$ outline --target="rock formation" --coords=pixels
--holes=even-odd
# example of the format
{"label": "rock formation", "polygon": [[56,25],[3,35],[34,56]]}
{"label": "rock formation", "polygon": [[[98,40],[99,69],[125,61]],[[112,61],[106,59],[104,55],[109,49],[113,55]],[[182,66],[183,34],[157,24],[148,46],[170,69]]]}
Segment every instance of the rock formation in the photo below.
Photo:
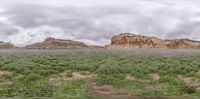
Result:
{"label": "rock formation", "polygon": [[0,41],[0,49],[7,49],[14,48],[14,45],[13,44]]}
{"label": "rock formation", "polygon": [[181,39],[167,40],[169,39],[164,40],[156,37],[151,37],[138,35],[127,33],[122,33],[124,34],[120,34],[112,37],[111,42],[111,44],[106,46],[108,48],[164,48],[179,49],[183,49],[196,48],[196,49],[200,48],[200,41],[196,41],[187,39]]}
{"label": "rock formation", "polygon": [[60,49],[75,48],[85,48],[89,47],[85,44],[81,42],[69,40],[56,39],[54,38],[49,37],[45,39],[46,40],[40,43],[36,43],[31,45],[29,45],[24,48],[33,49]]}

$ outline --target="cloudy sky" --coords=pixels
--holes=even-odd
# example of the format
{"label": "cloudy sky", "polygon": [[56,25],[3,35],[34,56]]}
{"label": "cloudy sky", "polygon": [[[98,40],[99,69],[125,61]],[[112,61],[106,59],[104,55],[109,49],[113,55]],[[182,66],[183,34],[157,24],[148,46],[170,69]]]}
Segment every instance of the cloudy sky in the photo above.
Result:
{"label": "cloudy sky", "polygon": [[154,36],[171,39],[178,38],[187,38],[196,40],[200,40],[200,4],[199,0],[0,0],[0,41],[10,42],[16,45],[21,46],[37,42],[43,41],[47,37],[52,37],[64,39],[70,39],[75,40],[82,41],[88,44],[95,44],[102,45],[110,43],[110,38],[114,35],[125,32],[128,32],[150,36]]}

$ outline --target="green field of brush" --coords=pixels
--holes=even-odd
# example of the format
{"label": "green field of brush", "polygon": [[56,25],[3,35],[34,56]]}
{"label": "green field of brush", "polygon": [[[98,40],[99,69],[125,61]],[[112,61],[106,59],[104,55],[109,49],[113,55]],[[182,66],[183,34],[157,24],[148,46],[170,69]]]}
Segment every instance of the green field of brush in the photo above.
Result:
{"label": "green field of brush", "polygon": [[[169,56],[159,55],[131,54],[123,53],[101,52],[92,52],[88,53],[76,52],[66,52],[61,54],[51,54],[45,53],[35,54],[28,53],[1,55],[0,58],[0,96],[11,97],[11,96],[34,97],[89,97],[93,95],[89,88],[90,84],[94,83],[98,85],[112,85],[115,89],[120,91],[132,93],[133,95],[144,96],[200,96],[200,91],[198,90],[200,87],[200,55],[173,55]],[[61,78],[68,78],[72,77],[73,71],[85,75],[96,75],[87,78],[66,80]],[[164,86],[160,89],[154,89],[150,87],[155,87],[162,84]],[[159,75],[159,79],[153,79],[153,74]],[[134,80],[127,79],[127,75],[134,77]],[[188,83],[186,78],[192,78],[192,80]],[[54,81],[48,79],[52,79],[55,78]],[[59,78],[60,74],[63,76]],[[184,77],[186,80],[185,82]]]}

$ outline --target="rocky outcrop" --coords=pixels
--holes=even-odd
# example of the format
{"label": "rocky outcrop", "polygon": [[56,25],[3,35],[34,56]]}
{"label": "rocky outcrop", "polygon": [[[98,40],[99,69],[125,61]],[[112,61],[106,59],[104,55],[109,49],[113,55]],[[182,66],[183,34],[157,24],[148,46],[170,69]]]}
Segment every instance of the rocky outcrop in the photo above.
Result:
{"label": "rocky outcrop", "polygon": [[111,42],[111,44],[106,46],[108,48],[164,48],[179,49],[183,49],[196,48],[196,49],[200,48],[200,41],[196,41],[187,39],[179,39],[169,40],[165,40],[155,37],[151,37],[138,35],[127,33],[122,33],[124,34],[117,35],[112,37]]}
{"label": "rocky outcrop", "polygon": [[0,49],[7,49],[14,48],[14,45],[10,43],[0,41]]}
{"label": "rocky outcrop", "polygon": [[81,42],[76,41],[68,40],[57,39],[49,37],[50,38],[46,38],[45,41],[41,42],[42,43],[37,43],[30,45],[29,45],[24,48],[33,49],[60,49],[75,48],[85,48],[89,47],[85,44]]}

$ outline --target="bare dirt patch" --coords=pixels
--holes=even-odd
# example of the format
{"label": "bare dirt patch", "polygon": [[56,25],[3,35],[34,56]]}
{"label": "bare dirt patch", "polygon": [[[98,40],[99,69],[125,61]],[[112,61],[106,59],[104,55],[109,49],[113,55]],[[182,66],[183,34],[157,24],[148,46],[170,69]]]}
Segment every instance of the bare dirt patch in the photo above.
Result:
{"label": "bare dirt patch", "polygon": [[160,80],[160,75],[157,73],[153,73],[155,74],[151,74],[151,76],[153,79],[154,80]]}
{"label": "bare dirt patch", "polygon": [[91,74],[84,75],[78,72],[73,72],[72,75],[73,75],[71,79],[70,77],[69,80],[77,80],[86,78],[90,78],[95,76],[97,75]]}
{"label": "bare dirt patch", "polygon": [[135,77],[128,74],[126,76],[126,80],[129,80],[134,81],[136,78]]}
{"label": "bare dirt patch", "polygon": [[197,86],[196,91],[200,91],[200,87],[198,87]]}
{"label": "bare dirt patch", "polygon": [[12,75],[12,72],[0,70],[0,74],[1,78],[0,81],[0,85],[11,85],[13,82],[10,80],[5,79],[4,77],[10,75]]}
{"label": "bare dirt patch", "polygon": [[151,82],[151,80],[149,80],[139,79],[129,74],[127,74],[125,79],[130,81],[134,81],[138,80],[136,81],[147,82]]}
{"label": "bare dirt patch", "polygon": [[193,77],[184,77],[180,75],[179,76],[178,75],[179,79],[183,80],[188,86],[195,87],[196,92],[197,91],[200,91],[200,81],[197,79]]}
{"label": "bare dirt patch", "polygon": [[13,74],[11,72],[7,71],[0,70],[0,76],[7,75]]}
{"label": "bare dirt patch", "polygon": [[115,89],[114,89],[112,85],[98,85],[92,84],[91,86],[90,84],[90,89],[91,93],[95,95],[96,96],[118,96],[129,97],[132,95],[130,93],[126,92],[122,92]]}
{"label": "bare dirt patch", "polygon": [[1,79],[0,81],[0,85],[12,85],[14,83],[10,80]]}
{"label": "bare dirt patch", "polygon": [[188,85],[193,86],[200,86],[200,81],[193,77],[184,77],[180,75],[179,74],[179,78],[187,83]]}
{"label": "bare dirt patch", "polygon": [[197,74],[200,75],[200,71],[198,71]]}
{"label": "bare dirt patch", "polygon": [[48,79],[49,81],[50,82],[57,86],[62,86],[66,83],[65,82],[69,81],[78,80],[89,78],[96,76],[96,74],[92,74],[84,75],[82,73],[78,72],[74,72],[72,73],[72,77],[67,77],[65,73],[67,72],[64,72],[60,74],[55,76],[56,75],[53,76]]}

